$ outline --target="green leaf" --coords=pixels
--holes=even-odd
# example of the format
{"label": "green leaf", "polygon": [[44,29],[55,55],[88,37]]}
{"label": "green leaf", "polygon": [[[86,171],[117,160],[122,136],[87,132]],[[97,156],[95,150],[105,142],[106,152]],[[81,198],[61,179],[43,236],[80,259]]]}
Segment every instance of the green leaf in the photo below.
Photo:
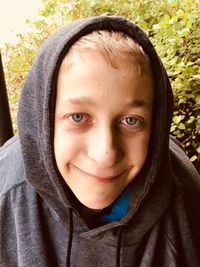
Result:
{"label": "green leaf", "polygon": [[190,160],[190,161],[194,162],[197,158],[197,156],[195,155],[191,157]]}
{"label": "green leaf", "polygon": [[173,121],[175,124],[179,124],[185,117],[185,115],[178,115],[173,117]]}
{"label": "green leaf", "polygon": [[170,132],[174,132],[176,130],[177,126],[178,125],[173,124],[171,127]]}

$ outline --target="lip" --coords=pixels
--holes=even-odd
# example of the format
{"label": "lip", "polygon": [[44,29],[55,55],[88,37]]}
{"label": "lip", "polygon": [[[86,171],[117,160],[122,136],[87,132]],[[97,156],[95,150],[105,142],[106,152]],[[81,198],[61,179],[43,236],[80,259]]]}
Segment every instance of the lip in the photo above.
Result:
{"label": "lip", "polygon": [[109,183],[118,178],[122,176],[127,170],[125,170],[119,174],[110,176],[99,176],[89,173],[85,171],[84,171],[76,166],[72,165],[78,170],[80,171],[78,172],[80,172],[96,181],[102,183]]}

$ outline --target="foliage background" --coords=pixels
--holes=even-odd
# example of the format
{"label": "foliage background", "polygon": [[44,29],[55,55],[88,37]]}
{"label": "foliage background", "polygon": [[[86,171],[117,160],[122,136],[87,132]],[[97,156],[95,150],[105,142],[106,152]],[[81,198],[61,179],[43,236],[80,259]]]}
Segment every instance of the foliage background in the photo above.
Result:
{"label": "foliage background", "polygon": [[169,75],[175,97],[175,105],[173,121],[171,129],[171,133],[182,143],[190,159],[200,172],[200,0],[192,0],[132,0],[43,0],[44,6],[40,13],[40,19],[34,23],[27,21],[32,27],[32,31],[24,35],[19,34],[19,41],[16,45],[7,44],[2,52],[12,117],[15,132],[17,132],[16,120],[17,104],[21,88],[35,56],[42,43],[54,32],[59,28],[72,20],[89,16],[102,15],[114,15],[123,16],[139,25],[147,34],[153,43],[165,66]]}

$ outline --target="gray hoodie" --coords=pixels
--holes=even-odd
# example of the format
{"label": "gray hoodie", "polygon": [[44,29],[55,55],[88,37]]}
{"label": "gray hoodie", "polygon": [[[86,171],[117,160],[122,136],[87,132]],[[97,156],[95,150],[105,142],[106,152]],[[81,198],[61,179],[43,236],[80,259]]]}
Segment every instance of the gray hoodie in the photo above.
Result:
{"label": "gray hoodie", "polygon": [[[43,267],[48,266],[61,267],[65,266],[78,267],[99,267],[160,266],[200,266],[200,211],[199,207],[200,195],[200,177],[175,139],[168,136],[171,122],[173,101],[170,83],[161,62],[148,38],[137,26],[122,18],[101,16],[77,21],[60,30],[47,40],[41,49],[27,77],[20,100],[18,118],[19,136],[8,141],[0,151],[0,267],[26,267],[31,266]],[[80,204],[62,178],[56,166],[53,150],[53,133],[56,86],[58,71],[63,58],[72,44],[82,36],[96,30],[104,30],[123,31],[138,42],[149,56],[152,66],[155,86],[152,130],[147,158],[143,168],[131,185],[131,196],[128,213],[122,220],[109,222],[97,227],[90,227],[80,210]]]}

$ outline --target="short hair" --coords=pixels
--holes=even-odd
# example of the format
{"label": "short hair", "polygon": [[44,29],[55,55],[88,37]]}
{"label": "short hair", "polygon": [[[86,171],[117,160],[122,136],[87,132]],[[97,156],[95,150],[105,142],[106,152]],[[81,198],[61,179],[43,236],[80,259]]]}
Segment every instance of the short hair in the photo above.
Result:
{"label": "short hair", "polygon": [[94,31],[87,35],[83,36],[74,43],[71,47],[66,56],[68,60],[71,54],[75,51],[79,52],[81,51],[90,49],[94,50],[98,50],[108,63],[112,64],[112,67],[117,68],[122,63],[131,63],[137,67],[139,75],[143,74],[143,73],[147,74],[151,74],[151,67],[150,60],[148,56],[144,51],[142,47],[134,40],[127,35],[122,32],[117,32],[105,30],[101,30],[99,31]]}

